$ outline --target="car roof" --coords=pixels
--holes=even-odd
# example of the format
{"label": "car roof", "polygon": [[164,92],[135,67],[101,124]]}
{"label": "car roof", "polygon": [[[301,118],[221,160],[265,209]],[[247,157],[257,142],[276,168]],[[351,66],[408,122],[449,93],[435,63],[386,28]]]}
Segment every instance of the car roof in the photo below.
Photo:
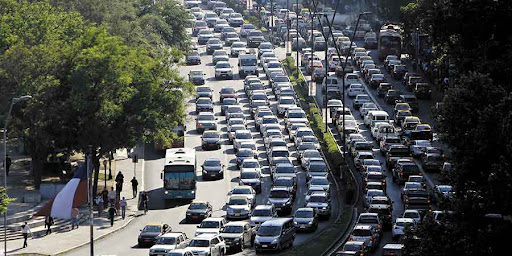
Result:
{"label": "car roof", "polygon": [[273,205],[257,205],[254,209],[254,210],[259,209],[257,210],[264,209],[272,209],[273,207]]}
{"label": "car roof", "polygon": [[292,218],[275,218],[268,220],[263,223],[262,223],[260,227],[263,226],[281,226],[285,223],[292,220]]}
{"label": "car roof", "polygon": [[232,221],[228,223],[225,226],[225,227],[230,226],[243,226],[249,223],[245,221]]}
{"label": "car roof", "polygon": [[146,226],[160,226],[164,225],[164,223],[158,222],[149,222],[151,223],[147,223]]}
{"label": "car roof", "polygon": [[214,237],[218,235],[217,234],[211,233],[206,233],[199,235],[193,238],[194,239],[205,240],[209,240]]}
{"label": "car roof", "polygon": [[288,192],[289,191],[288,188],[282,187],[273,187],[269,190],[274,191],[284,191]]}
{"label": "car roof", "polygon": [[207,218],[206,218],[202,221],[222,221],[225,219],[221,217],[209,217]]}
{"label": "car roof", "polygon": [[363,230],[369,230],[371,229],[371,225],[361,224],[356,224],[356,227],[355,225],[354,230],[358,229]]}
{"label": "car roof", "polygon": [[171,238],[180,237],[178,236],[185,234],[182,232],[171,232],[164,234],[160,235],[160,237],[170,238],[173,237]]}
{"label": "car roof", "polygon": [[402,244],[387,244],[382,248],[385,249],[400,249],[404,248],[404,245]]}
{"label": "car roof", "polygon": [[410,218],[398,218],[394,221],[397,222],[406,222],[413,223],[414,221],[414,219]]}

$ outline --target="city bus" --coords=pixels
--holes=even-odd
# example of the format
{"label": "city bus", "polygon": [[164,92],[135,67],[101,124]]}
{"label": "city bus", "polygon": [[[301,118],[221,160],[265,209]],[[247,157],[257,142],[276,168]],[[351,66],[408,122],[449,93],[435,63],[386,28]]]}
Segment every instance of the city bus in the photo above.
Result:
{"label": "city bus", "polygon": [[196,154],[195,149],[185,148],[173,148],[166,150],[165,161],[163,171],[160,177],[163,179],[164,199],[168,200],[173,199],[178,199],[193,200],[196,196],[196,179],[197,181],[196,170],[197,165],[196,160]]}
{"label": "city bus", "polygon": [[386,24],[381,27],[379,34],[378,43],[379,54],[379,58],[382,62],[388,55],[395,55],[400,57],[401,53],[401,45],[402,43],[401,30],[400,26],[392,24]]}

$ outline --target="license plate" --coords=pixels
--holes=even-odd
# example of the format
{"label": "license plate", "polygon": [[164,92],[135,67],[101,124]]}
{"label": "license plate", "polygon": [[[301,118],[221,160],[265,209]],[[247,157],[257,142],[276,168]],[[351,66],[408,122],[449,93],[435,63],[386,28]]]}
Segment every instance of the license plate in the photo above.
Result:
{"label": "license plate", "polygon": [[306,226],[304,225],[300,225],[300,228],[306,228]]}
{"label": "license plate", "polygon": [[262,245],[263,249],[264,248],[268,247],[268,245]]}
{"label": "license plate", "polygon": [[183,198],[183,196],[176,196],[176,198]]}
{"label": "license plate", "polygon": [[241,215],[238,213],[236,213],[235,216],[237,216],[237,217]]}
{"label": "license plate", "polygon": [[150,239],[146,239],[143,241],[147,242],[151,242],[151,240]]}
{"label": "license plate", "polygon": [[213,174],[210,175],[213,177],[215,177],[217,175],[213,173]]}

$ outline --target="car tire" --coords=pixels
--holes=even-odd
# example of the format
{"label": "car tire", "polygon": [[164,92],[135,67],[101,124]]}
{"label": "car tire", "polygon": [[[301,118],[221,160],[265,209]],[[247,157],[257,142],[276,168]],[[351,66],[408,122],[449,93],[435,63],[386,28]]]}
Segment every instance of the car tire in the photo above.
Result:
{"label": "car tire", "polygon": [[245,242],[242,238],[242,240],[240,244],[240,249],[239,247],[240,252],[244,252],[243,251],[245,248]]}

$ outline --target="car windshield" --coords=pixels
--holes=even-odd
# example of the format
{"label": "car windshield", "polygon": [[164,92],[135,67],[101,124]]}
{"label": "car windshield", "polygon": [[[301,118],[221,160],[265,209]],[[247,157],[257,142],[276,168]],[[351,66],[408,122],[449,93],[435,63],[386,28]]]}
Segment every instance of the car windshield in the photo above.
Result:
{"label": "car windshield", "polygon": [[293,166],[282,165],[278,165],[277,167],[276,165],[276,169],[275,172],[280,173],[294,173],[295,171]]}
{"label": "car windshield", "polygon": [[220,39],[216,38],[213,38],[209,39],[207,43],[210,44],[220,44],[222,43]]}
{"label": "car windshield", "polygon": [[255,26],[251,24],[244,24],[242,28],[243,29],[255,29]]}
{"label": "car windshield", "polygon": [[242,168],[259,168],[259,163],[256,161],[244,161],[242,165]]}
{"label": "car windshield", "polygon": [[199,227],[202,228],[219,228],[219,224],[221,224],[217,221],[202,221]]}
{"label": "car windshield", "polygon": [[403,215],[404,218],[415,218],[419,217],[419,214],[417,212],[407,211],[409,212],[405,212]]}
{"label": "car windshield", "polygon": [[251,31],[249,35],[251,37],[259,36],[263,36],[263,33],[260,31]]}
{"label": "car windshield", "polygon": [[291,112],[288,114],[288,118],[304,118],[306,117],[304,112]]}
{"label": "car windshield", "polygon": [[236,188],[232,190],[232,194],[251,194],[251,193],[250,189],[244,188]]}
{"label": "car windshield", "polygon": [[241,42],[235,42],[237,43],[233,43],[232,48],[241,48],[245,47],[245,43]]}
{"label": "car windshield", "polygon": [[314,213],[313,211],[305,210],[298,210],[300,211],[296,211],[295,216],[297,218],[312,218],[314,217]]}
{"label": "car windshield", "polygon": [[243,172],[242,171],[240,179],[241,178],[242,179],[259,179],[259,176],[257,172]]}
{"label": "car windshield", "polygon": [[295,104],[295,101],[293,99],[289,98],[281,98],[279,102],[279,104]]}
{"label": "car windshield", "polygon": [[379,173],[375,173],[373,174],[368,174],[367,177],[369,180],[380,180],[384,177],[381,176],[383,175]]}
{"label": "car windshield", "polygon": [[242,132],[241,134],[240,132],[236,134],[236,139],[252,139],[252,135],[249,133]]}
{"label": "car windshield", "polygon": [[222,232],[223,233],[243,233],[244,227],[242,226],[226,226]]}
{"label": "car windshield", "polygon": [[267,209],[258,209],[253,211],[252,216],[265,217],[272,217],[273,215],[271,210]]}
{"label": "car windshield", "polygon": [[189,209],[196,210],[202,209],[206,209],[207,208],[207,204],[205,203],[191,203],[189,207]]}
{"label": "car windshield", "polygon": [[278,236],[281,232],[281,228],[277,226],[261,226],[258,230],[257,235],[260,236]]}
{"label": "car windshield", "polygon": [[271,62],[267,64],[267,67],[270,68],[278,68],[280,67],[280,63],[276,62]]}
{"label": "car windshield", "polygon": [[143,232],[161,232],[161,226],[153,225],[147,225],[147,227],[146,225],[142,231]]}
{"label": "car windshield", "polygon": [[324,196],[323,195],[319,196],[312,195],[309,199],[309,202],[317,202],[322,203],[327,202],[327,198]]}
{"label": "car windshield", "polygon": [[232,198],[230,199],[228,204],[231,205],[247,205],[248,203],[247,204],[247,199],[245,198]]}
{"label": "car windshield", "polygon": [[347,243],[344,247],[344,251],[360,251],[362,249],[360,245],[355,244],[351,244]]}
{"label": "car windshield", "polygon": [[357,95],[357,100],[364,101],[364,100],[369,101],[370,99],[371,98],[367,95]]}
{"label": "car windshield", "polygon": [[288,77],[284,76],[277,76],[274,78],[274,82],[289,82],[289,81]]}
{"label": "car windshield", "polygon": [[370,230],[368,229],[354,229],[352,235],[354,236],[363,237],[367,237],[372,235]]}
{"label": "car windshield", "polygon": [[224,63],[220,62],[216,64],[216,68],[229,68],[231,67],[229,63]]}
{"label": "car windshield", "polygon": [[269,198],[289,198],[289,193],[287,191],[283,190],[271,190],[270,193]]}
{"label": "car windshield", "polygon": [[367,196],[371,196],[369,197],[376,196],[385,196],[384,192],[381,190],[370,190],[367,192]]}
{"label": "car windshield", "polygon": [[210,88],[206,87],[197,87],[196,91],[199,92],[210,92],[211,90]]}
{"label": "car windshield", "polygon": [[438,190],[441,192],[446,193],[446,192],[450,192],[452,191],[452,187],[450,186],[438,186]]}
{"label": "car windshield", "polygon": [[275,157],[287,157],[289,156],[289,152],[286,150],[275,150],[277,151],[272,151],[272,155],[270,156]]}
{"label": "car windshield", "polygon": [[219,136],[219,133],[213,132],[206,132],[208,133],[204,133],[203,136],[205,138],[219,138],[220,134]]}
{"label": "car windshield", "polygon": [[240,150],[237,154],[238,157],[251,157],[255,154],[251,151],[253,150]]}
{"label": "car windshield", "polygon": [[273,185],[276,186],[280,186],[289,187],[293,186],[293,180],[291,179],[276,179],[275,181],[274,179]]}
{"label": "car windshield", "polygon": [[201,98],[197,100],[196,104],[211,104],[211,100],[207,98]]}
{"label": "car windshield", "polygon": [[327,179],[323,178],[312,178],[310,182],[311,182],[312,185],[328,185],[329,183]]}
{"label": "car windshield", "polygon": [[199,115],[198,120],[205,121],[212,121],[216,118],[212,115]]}
{"label": "car windshield", "polygon": [[314,162],[309,165],[309,171],[314,172],[327,172],[327,167],[325,163],[321,162]]}
{"label": "car windshield", "polygon": [[404,222],[400,221],[401,222],[396,222],[396,224],[394,225],[401,227],[406,227],[411,225],[413,223],[408,222]]}
{"label": "car windshield", "polygon": [[203,72],[201,71],[191,71],[190,74],[192,76],[202,76],[203,74]]}
{"label": "car windshield", "polygon": [[188,246],[191,247],[208,247],[210,246],[209,241],[210,240],[203,240],[197,239],[193,239]]}
{"label": "car windshield", "polygon": [[165,245],[171,245],[175,244],[176,240],[174,237],[160,237],[156,242],[156,244]]}
{"label": "car windshield", "polygon": [[213,166],[221,166],[221,161],[217,159],[208,159],[210,160],[206,160],[205,159],[204,166],[208,166],[212,167]]}
{"label": "car windshield", "polygon": [[222,88],[220,93],[223,94],[233,94],[235,93],[235,89],[230,87],[224,87],[226,88]]}

